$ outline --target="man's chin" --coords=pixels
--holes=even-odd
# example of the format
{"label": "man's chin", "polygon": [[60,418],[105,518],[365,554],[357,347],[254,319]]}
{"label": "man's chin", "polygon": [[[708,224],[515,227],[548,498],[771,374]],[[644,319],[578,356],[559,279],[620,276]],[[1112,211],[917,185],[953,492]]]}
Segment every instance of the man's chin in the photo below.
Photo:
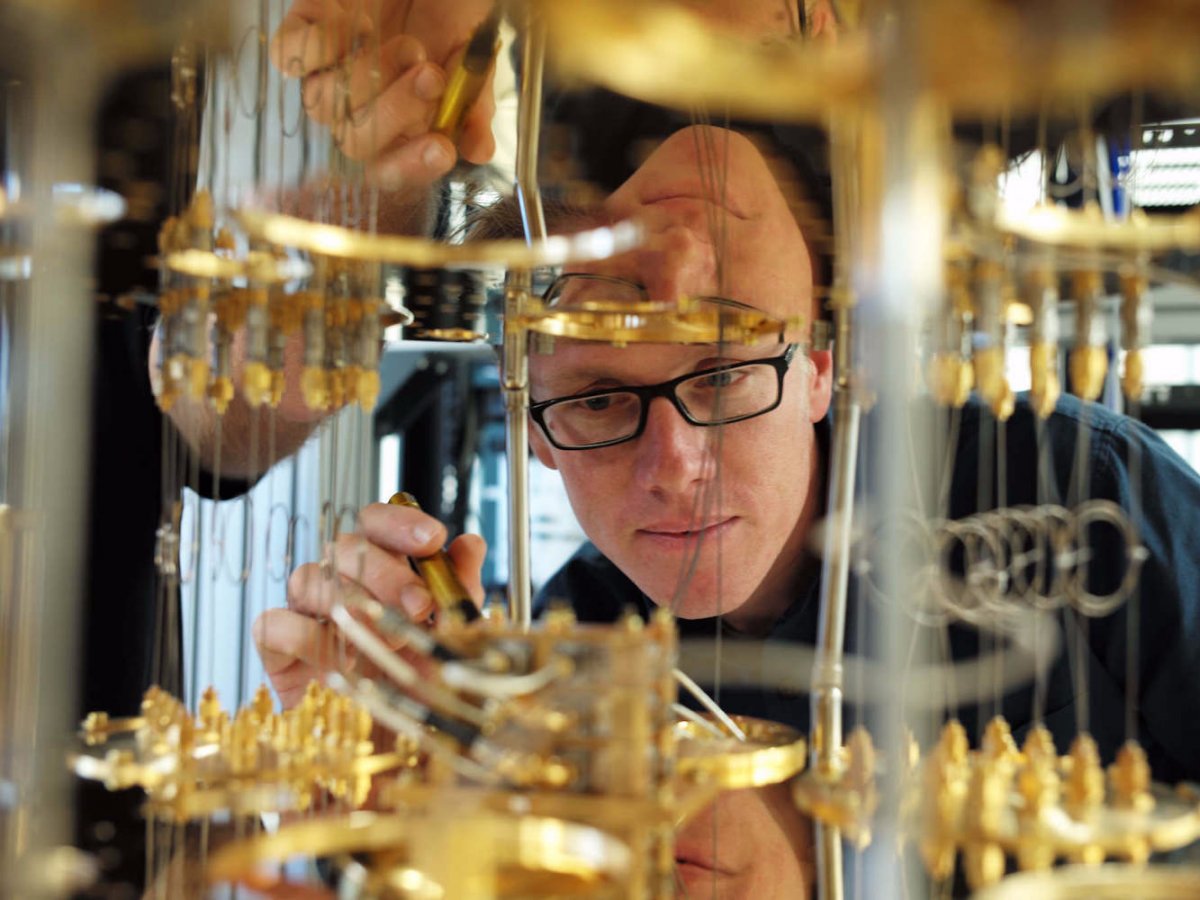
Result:
{"label": "man's chin", "polygon": [[739,609],[744,603],[728,598],[721,598],[714,602],[710,593],[697,590],[690,590],[679,598],[666,592],[660,596],[647,592],[656,605],[669,609],[676,618],[687,620],[709,619],[721,615],[728,615]]}

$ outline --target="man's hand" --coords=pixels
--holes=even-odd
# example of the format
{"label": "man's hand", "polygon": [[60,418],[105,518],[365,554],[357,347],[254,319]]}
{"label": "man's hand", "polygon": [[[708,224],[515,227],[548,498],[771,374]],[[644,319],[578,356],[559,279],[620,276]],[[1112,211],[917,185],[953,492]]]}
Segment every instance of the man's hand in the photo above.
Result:
{"label": "man's hand", "polygon": [[[419,576],[412,570],[407,558],[429,556],[441,549],[447,537],[444,525],[418,509],[374,503],[359,512],[360,533],[340,535],[333,548],[331,566],[313,563],[298,567],[288,581],[288,607],[267,610],[254,622],[253,635],[266,673],[284,708],[291,708],[302,698],[306,685],[337,666],[354,662],[353,647],[338,648],[335,625],[327,620],[334,603],[343,592],[357,592],[403,612],[416,622],[425,623],[436,610],[434,599]],[[481,571],[487,544],[477,535],[461,535],[447,549],[459,579],[479,606],[483,602]]]}
{"label": "man's hand", "polygon": [[491,77],[467,118],[457,144],[429,130],[450,76],[474,30],[492,8],[491,0],[381,0],[371,3],[348,0],[294,0],[271,43],[271,60],[286,76],[303,78],[303,100],[310,117],[331,127],[341,149],[349,157],[366,163],[370,175],[388,184],[428,184],[447,173],[459,155],[477,165],[488,161],[496,149],[490,126],[495,110]]}

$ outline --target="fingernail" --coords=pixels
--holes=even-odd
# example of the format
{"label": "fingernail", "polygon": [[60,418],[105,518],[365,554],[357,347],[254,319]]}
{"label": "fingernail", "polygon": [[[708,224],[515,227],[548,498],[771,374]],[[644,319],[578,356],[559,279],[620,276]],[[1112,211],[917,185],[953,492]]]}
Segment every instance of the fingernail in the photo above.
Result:
{"label": "fingernail", "polygon": [[435,537],[435,529],[431,526],[423,524],[412,527],[412,536],[415,541],[421,544],[427,544]]}
{"label": "fingernail", "polygon": [[415,78],[414,89],[417,96],[422,100],[431,101],[438,99],[444,91],[444,80],[432,66],[427,66],[422,68]]}
{"label": "fingernail", "polygon": [[431,140],[422,153],[422,160],[427,167],[432,170],[443,170],[453,163],[452,158],[441,141]]}

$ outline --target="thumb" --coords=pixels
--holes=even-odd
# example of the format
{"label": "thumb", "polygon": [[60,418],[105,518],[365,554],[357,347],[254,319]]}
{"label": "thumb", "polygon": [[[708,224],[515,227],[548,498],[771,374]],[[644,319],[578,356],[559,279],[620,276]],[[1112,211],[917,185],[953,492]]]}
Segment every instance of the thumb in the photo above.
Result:
{"label": "thumb", "polygon": [[481,536],[474,534],[463,534],[453,540],[447,549],[457,575],[462,584],[478,607],[482,608],[484,593],[482,582],[482,566],[486,556],[487,548],[486,541]]}

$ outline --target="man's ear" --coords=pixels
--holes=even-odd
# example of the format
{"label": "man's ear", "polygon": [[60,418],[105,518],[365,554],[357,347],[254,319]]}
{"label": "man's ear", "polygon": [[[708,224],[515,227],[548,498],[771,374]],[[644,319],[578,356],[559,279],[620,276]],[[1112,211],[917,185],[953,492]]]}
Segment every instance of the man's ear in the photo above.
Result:
{"label": "man's ear", "polygon": [[537,424],[530,419],[529,429],[530,443],[536,457],[542,465],[549,469],[556,470],[557,466],[553,458],[552,448]]}
{"label": "man's ear", "polygon": [[809,420],[814,423],[821,420],[826,415],[831,401],[832,383],[832,350],[811,351],[807,356],[811,362],[809,392]]}

